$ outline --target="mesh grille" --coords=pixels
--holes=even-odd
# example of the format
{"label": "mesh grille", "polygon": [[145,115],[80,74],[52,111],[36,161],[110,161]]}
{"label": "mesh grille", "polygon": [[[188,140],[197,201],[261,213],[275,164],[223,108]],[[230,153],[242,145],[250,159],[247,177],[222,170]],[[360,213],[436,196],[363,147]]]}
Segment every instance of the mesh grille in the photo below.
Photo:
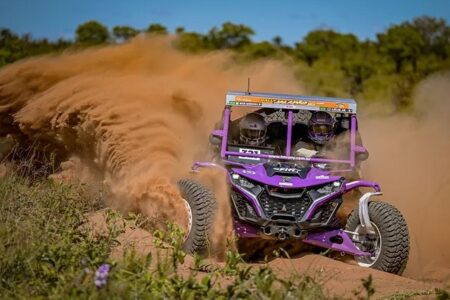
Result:
{"label": "mesh grille", "polygon": [[259,201],[262,208],[265,214],[268,218],[272,218],[277,215],[291,215],[298,221],[305,213],[311,204],[312,202],[306,194],[302,198],[290,199],[286,199],[270,196],[267,191],[263,191],[259,197]]}
{"label": "mesh grille", "polygon": [[232,194],[234,202],[236,206],[236,208],[240,216],[245,217],[255,218],[256,214],[253,208],[247,199],[246,199],[240,194],[233,191]]}
{"label": "mesh grille", "polygon": [[[332,201],[328,203],[319,208],[317,212],[315,214],[313,218],[314,222],[318,222],[323,223],[327,222],[332,213],[334,209],[337,204],[335,201]],[[333,223],[335,222],[330,222]]]}

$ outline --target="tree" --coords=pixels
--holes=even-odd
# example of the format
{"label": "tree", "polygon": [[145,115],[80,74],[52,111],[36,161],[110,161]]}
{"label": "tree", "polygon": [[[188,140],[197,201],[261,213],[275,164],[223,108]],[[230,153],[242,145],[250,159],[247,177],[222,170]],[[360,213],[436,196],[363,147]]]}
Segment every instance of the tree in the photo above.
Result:
{"label": "tree", "polygon": [[181,26],[180,26],[176,28],[175,31],[177,35],[179,35],[185,32],[185,28]]}
{"label": "tree", "polygon": [[50,41],[46,38],[42,39],[35,39],[29,34],[24,34],[20,36],[8,29],[4,28],[0,28],[0,66],[12,63],[23,58],[31,56],[60,51],[69,47],[72,43],[66,40],[60,39],[56,41]]}
{"label": "tree", "polygon": [[17,38],[17,34],[16,36],[10,29],[4,28],[0,28],[0,42],[3,43],[8,40],[9,40],[13,38]]}
{"label": "tree", "polygon": [[275,36],[272,40],[273,44],[278,47],[281,47],[282,45],[283,40],[282,40],[281,36],[277,36],[279,35]]}
{"label": "tree", "polygon": [[341,69],[349,82],[349,93],[353,96],[363,91],[363,87],[364,81],[368,79],[374,72],[374,67],[367,58],[361,53],[357,54],[347,58],[346,60],[342,62]]}
{"label": "tree", "polygon": [[115,26],[113,29],[113,34],[116,39],[116,40],[123,41],[127,41],[132,38],[139,34],[140,31],[136,29],[129,26]]}
{"label": "tree", "polygon": [[164,35],[168,33],[166,27],[162,25],[157,23],[154,23],[149,25],[146,31],[148,33],[158,35]]}
{"label": "tree", "polygon": [[417,60],[422,51],[425,44],[423,39],[417,30],[408,24],[393,25],[384,33],[377,35],[380,52],[388,56],[394,61],[396,73],[400,73],[405,61],[410,61],[413,67],[414,73],[417,68]]}
{"label": "tree", "polygon": [[195,32],[184,32],[180,34],[179,33],[179,38],[177,40],[176,44],[178,48],[183,50],[187,52],[195,53],[206,50],[211,50],[207,39],[205,36]]}
{"label": "tree", "polygon": [[246,46],[243,50],[245,55],[251,58],[262,58],[274,56],[277,52],[277,47],[272,44],[266,41],[258,43],[253,43]]}
{"label": "tree", "polygon": [[214,27],[209,31],[207,38],[212,48],[217,49],[238,49],[251,43],[250,36],[254,35],[254,31],[249,27],[245,25],[239,24],[234,24],[230,22],[227,22],[223,24],[221,29]]}
{"label": "tree", "polygon": [[76,42],[80,44],[90,45],[94,45],[101,44],[107,42],[109,38],[109,34],[108,30],[105,26],[100,23],[96,21],[89,21],[82,24],[77,27],[76,32]]}
{"label": "tree", "polygon": [[296,43],[295,46],[295,52],[294,50],[295,56],[296,56],[300,59],[306,61],[307,65],[311,67],[314,63],[319,58],[320,54],[320,52],[317,46],[303,43]]}
{"label": "tree", "polygon": [[309,66],[312,66],[315,61],[321,57],[328,55],[329,56],[338,58],[339,60],[343,60],[348,54],[357,50],[359,43],[357,37],[352,34],[342,34],[328,29],[326,30],[315,30],[308,33],[301,43],[297,43],[295,51],[297,57],[306,61]]}
{"label": "tree", "polygon": [[446,23],[445,19],[437,19],[433,17],[426,16],[422,16],[414,19],[411,25],[421,36],[424,42],[424,52],[428,54],[434,54],[438,57],[444,60],[449,56],[450,52],[450,27]]}

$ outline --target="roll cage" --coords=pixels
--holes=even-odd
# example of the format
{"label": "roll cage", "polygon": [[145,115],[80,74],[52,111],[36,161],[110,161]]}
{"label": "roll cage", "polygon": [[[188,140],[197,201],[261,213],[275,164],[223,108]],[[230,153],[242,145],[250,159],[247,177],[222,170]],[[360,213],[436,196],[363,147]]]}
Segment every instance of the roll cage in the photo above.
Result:
{"label": "roll cage", "polygon": [[[296,95],[263,93],[250,93],[230,91],[226,96],[226,103],[223,115],[223,125],[221,129],[217,129],[213,131],[212,135],[221,139],[220,148],[220,155],[223,161],[227,161],[231,157],[241,157],[293,161],[306,161],[314,163],[322,163],[346,165],[351,169],[356,166],[356,154],[365,152],[365,148],[356,144],[357,121],[356,114],[356,102],[352,99],[321,97],[313,97]],[[349,119],[349,124],[350,152],[347,159],[334,159],[313,157],[311,158],[295,156],[292,155],[293,124],[298,121],[300,111],[324,111],[340,115],[343,118]],[[287,121],[286,146],[283,154],[279,155],[263,153],[257,153],[253,151],[243,152],[239,152],[229,149],[230,143],[229,139],[230,135],[230,119],[232,111],[236,107],[254,108],[259,110],[270,109],[277,111],[281,111],[287,114]]]}

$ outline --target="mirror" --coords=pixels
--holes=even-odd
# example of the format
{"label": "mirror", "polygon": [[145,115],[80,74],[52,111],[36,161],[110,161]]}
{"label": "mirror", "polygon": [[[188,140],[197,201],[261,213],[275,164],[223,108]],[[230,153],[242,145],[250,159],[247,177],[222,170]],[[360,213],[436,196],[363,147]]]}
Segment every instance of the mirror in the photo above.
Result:
{"label": "mirror", "polygon": [[211,134],[209,137],[209,141],[212,145],[216,146],[220,146],[222,142],[222,137],[216,136],[218,135]]}

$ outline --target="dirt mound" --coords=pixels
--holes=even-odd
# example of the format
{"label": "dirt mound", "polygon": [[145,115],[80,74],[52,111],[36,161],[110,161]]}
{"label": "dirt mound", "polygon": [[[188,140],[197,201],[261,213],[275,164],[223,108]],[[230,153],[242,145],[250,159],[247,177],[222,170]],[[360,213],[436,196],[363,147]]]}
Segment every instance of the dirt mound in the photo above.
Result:
{"label": "dirt mound", "polygon": [[323,282],[330,294],[339,296],[348,297],[353,296],[353,292],[361,288],[362,279],[367,279],[370,274],[373,279],[373,285],[376,291],[375,298],[394,294],[423,291],[431,289],[435,287],[434,285],[371,269],[360,267],[353,263],[337,261],[323,256],[318,255],[308,254],[299,258],[289,259],[278,259],[268,263],[275,271],[281,274],[309,274],[314,277]]}

